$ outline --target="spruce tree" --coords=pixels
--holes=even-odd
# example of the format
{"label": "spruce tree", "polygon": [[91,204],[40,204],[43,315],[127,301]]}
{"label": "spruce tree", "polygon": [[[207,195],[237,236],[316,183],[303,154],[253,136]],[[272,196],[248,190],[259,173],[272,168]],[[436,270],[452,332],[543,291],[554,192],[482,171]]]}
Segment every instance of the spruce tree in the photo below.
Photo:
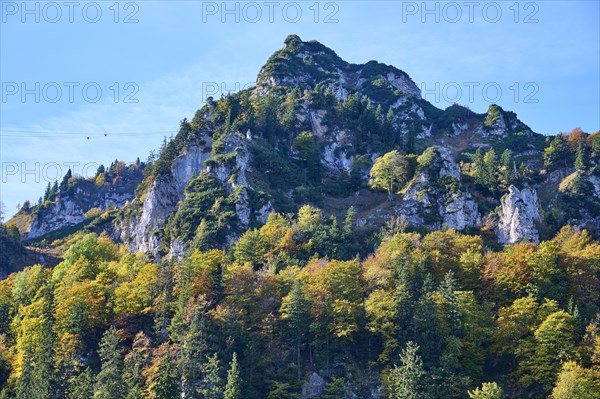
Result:
{"label": "spruce tree", "polygon": [[198,392],[202,395],[203,399],[223,399],[223,391],[222,380],[220,374],[219,360],[216,352],[212,356],[208,356],[206,362],[201,367],[203,376],[201,382]]}
{"label": "spruce tree", "polygon": [[68,391],[67,395],[67,399],[74,399],[91,398],[94,396],[93,383],[93,378],[92,373],[89,367],[88,367],[78,375],[72,378],[70,382]]}
{"label": "spruce tree", "polygon": [[181,343],[181,349],[179,352],[179,367],[181,371],[182,385],[183,394],[187,397],[192,395],[200,378],[200,368],[198,367],[201,363],[208,346],[206,340],[207,333],[206,328],[203,311],[199,305],[195,304],[192,313],[191,320],[188,321],[187,331],[184,332]]}
{"label": "spruce tree", "polygon": [[117,333],[115,327],[111,325],[111,328],[105,332],[101,340],[98,353],[102,362],[102,367],[96,378],[96,387],[94,399],[121,399],[124,395],[122,376],[123,367],[122,366],[121,355]]}
{"label": "spruce tree", "polygon": [[43,199],[45,201],[50,199],[51,187],[51,185],[49,181],[46,188]]}
{"label": "spruce tree", "polygon": [[473,157],[472,161],[472,165],[473,175],[476,183],[481,185],[485,184],[484,174],[483,153],[481,147],[478,147]]}
{"label": "spruce tree", "polygon": [[482,183],[490,189],[492,189],[497,185],[496,172],[498,167],[498,163],[497,159],[496,154],[493,148],[484,154],[483,163],[483,174]]}
{"label": "spruce tree", "polygon": [[507,186],[511,185],[514,179],[514,163],[512,153],[508,148],[502,153],[500,162],[502,169],[502,177],[504,181]]}
{"label": "spruce tree", "polygon": [[152,388],[156,399],[172,399],[180,397],[179,383],[171,354],[170,346],[166,343],[164,346],[164,354],[159,364],[156,384]]}
{"label": "spruce tree", "polygon": [[350,206],[347,211],[344,222],[343,229],[344,235],[349,236],[352,234],[355,228],[356,224],[356,210],[354,206]]}
{"label": "spruce tree", "polygon": [[124,367],[123,378],[127,392],[126,399],[141,399],[145,398],[146,381],[142,371],[150,364],[150,342],[143,332],[139,332],[136,336],[133,342],[131,350],[124,359]]}
{"label": "spruce tree", "polygon": [[427,391],[426,376],[423,366],[422,360],[418,353],[420,347],[411,341],[409,341],[406,347],[400,355],[400,365],[395,365],[388,375],[388,387],[390,399],[431,399]]}
{"label": "spruce tree", "polygon": [[238,362],[237,361],[237,355],[238,354],[234,353],[227,376],[227,380],[224,393],[224,399],[242,399],[241,390],[241,382]]}
{"label": "spruce tree", "polygon": [[588,162],[587,150],[583,141],[582,139],[579,143],[576,154],[576,156],[574,165],[577,171],[583,171],[586,169]]}
{"label": "spruce tree", "polygon": [[280,311],[282,320],[284,324],[285,332],[288,341],[294,344],[296,355],[296,364],[298,371],[298,380],[301,376],[301,350],[307,333],[310,320],[309,317],[309,304],[303,293],[300,281],[296,281],[290,293],[283,299]]}

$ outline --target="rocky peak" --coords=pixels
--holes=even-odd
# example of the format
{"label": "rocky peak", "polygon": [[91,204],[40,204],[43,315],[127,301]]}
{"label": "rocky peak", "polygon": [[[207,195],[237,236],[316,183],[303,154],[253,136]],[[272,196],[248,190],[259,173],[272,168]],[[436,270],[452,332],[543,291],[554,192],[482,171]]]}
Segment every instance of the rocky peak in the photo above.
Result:
{"label": "rocky peak", "polygon": [[402,97],[421,99],[421,94],[420,90],[406,73],[394,67],[375,61],[370,61],[363,65],[349,63],[343,60],[332,50],[317,41],[303,41],[296,35],[289,35],[285,41],[285,46],[271,56],[258,75],[256,90],[258,94],[266,94],[272,87],[281,86],[292,88],[311,89],[320,84],[330,87],[339,98],[344,98],[348,92],[359,92],[370,97],[375,102],[392,104]]}
{"label": "rocky peak", "polygon": [[499,105],[491,104],[489,107],[485,117],[481,131],[483,136],[494,136],[505,137],[510,133],[521,133],[530,136],[534,134],[530,128],[518,119],[517,115],[513,112],[503,110]]}

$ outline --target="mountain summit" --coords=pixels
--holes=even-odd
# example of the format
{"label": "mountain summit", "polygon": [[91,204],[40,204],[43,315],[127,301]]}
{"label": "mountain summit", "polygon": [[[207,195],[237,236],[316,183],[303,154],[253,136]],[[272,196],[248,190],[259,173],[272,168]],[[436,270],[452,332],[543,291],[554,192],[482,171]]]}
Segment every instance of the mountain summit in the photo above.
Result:
{"label": "mountain summit", "polygon": [[312,89],[319,84],[324,84],[332,88],[338,99],[346,99],[349,93],[356,92],[366,95],[374,102],[384,104],[389,106],[404,96],[408,96],[420,99],[421,95],[420,90],[406,73],[394,67],[374,61],[370,61],[364,65],[350,64],[343,60],[332,50],[317,41],[304,42],[296,35],[291,35],[286,38],[284,47],[271,56],[258,75],[257,86],[260,91],[264,92],[270,89],[283,86],[292,88],[297,87],[301,89]]}

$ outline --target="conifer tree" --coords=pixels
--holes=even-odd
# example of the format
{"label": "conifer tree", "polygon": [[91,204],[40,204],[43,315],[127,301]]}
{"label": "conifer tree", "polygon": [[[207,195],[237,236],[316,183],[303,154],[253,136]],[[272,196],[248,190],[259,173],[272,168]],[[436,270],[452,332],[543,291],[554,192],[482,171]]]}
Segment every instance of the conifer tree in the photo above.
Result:
{"label": "conifer tree", "polygon": [[582,171],[586,169],[588,162],[588,157],[587,150],[583,141],[582,139],[579,143],[576,154],[575,162],[574,167],[575,165],[576,170]]}
{"label": "conifer tree", "polygon": [[96,387],[94,399],[121,399],[124,395],[124,387],[122,379],[122,372],[123,370],[117,334],[115,327],[111,325],[111,328],[105,332],[101,340],[98,353],[102,362],[102,367],[96,378]]}
{"label": "conifer tree", "polygon": [[124,367],[123,378],[127,391],[126,399],[141,399],[145,398],[146,381],[143,375],[143,370],[150,364],[150,342],[143,332],[139,332],[134,339],[131,350],[124,359]]}
{"label": "conifer tree", "polygon": [[300,281],[296,281],[289,295],[283,299],[280,311],[288,341],[294,343],[296,354],[296,363],[298,370],[298,376],[300,380],[301,354],[301,349],[308,331],[309,321],[309,304],[303,293]]}
{"label": "conifer tree", "polygon": [[400,365],[395,365],[389,374],[388,381],[389,399],[431,399],[427,391],[426,376],[423,366],[422,360],[418,353],[420,347],[411,341],[409,341],[406,347],[400,355]]}
{"label": "conifer tree", "polygon": [[224,399],[242,399],[241,390],[241,384],[240,373],[238,364],[237,359],[237,353],[234,353],[227,376],[227,380],[224,393]]}
{"label": "conifer tree", "polygon": [[156,399],[172,399],[180,397],[179,383],[171,354],[171,350],[169,344],[164,344],[164,354],[158,366],[158,373],[156,383],[152,388]]}
{"label": "conifer tree", "polygon": [[223,391],[222,380],[220,374],[220,368],[217,353],[215,353],[211,356],[208,356],[205,362],[201,367],[203,375],[200,387],[198,390],[204,399],[223,399]]}
{"label": "conifer tree", "polygon": [[93,398],[94,394],[93,383],[93,378],[92,373],[89,367],[83,371],[79,374],[71,379],[67,395],[67,399]]}

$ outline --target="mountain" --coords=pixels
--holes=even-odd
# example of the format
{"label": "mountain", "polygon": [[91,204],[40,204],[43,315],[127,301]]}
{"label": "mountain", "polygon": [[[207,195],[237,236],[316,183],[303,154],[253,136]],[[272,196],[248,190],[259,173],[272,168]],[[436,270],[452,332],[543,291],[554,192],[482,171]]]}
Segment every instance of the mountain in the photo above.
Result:
{"label": "mountain", "polygon": [[407,73],[372,61],[360,66],[346,63],[327,47],[291,35],[260,71],[255,87],[217,99],[209,98],[190,121],[182,119],[178,134],[160,147],[159,155],[129,165],[117,160],[88,179],[68,174],[46,190],[37,205],[26,202],[16,216],[0,227],[0,398],[66,398],[387,399],[411,397],[438,399],[489,398],[590,399],[600,391],[600,244],[597,240],[600,215],[600,131],[590,135],[578,129],[548,138],[532,131],[512,113],[492,104],[484,115],[455,104],[442,111],[423,100]]}
{"label": "mountain", "polygon": [[[143,167],[121,165],[107,182],[78,179],[62,184],[58,194],[7,222],[18,226],[25,239],[36,240],[73,232],[87,224],[126,244],[131,252],[140,251],[155,259],[182,257],[189,248],[224,248],[235,242],[246,230],[262,226],[271,212],[296,212],[304,204],[311,204],[338,218],[352,205],[357,211],[357,225],[374,232],[393,218],[404,221],[410,230],[425,231],[449,229],[483,233],[491,243],[509,244],[551,238],[565,223],[589,228],[593,234],[600,226],[599,136],[576,131],[569,136],[547,137],[534,132],[513,113],[493,104],[484,115],[455,104],[442,111],[423,99],[419,89],[405,71],[372,60],[363,64],[348,64],[324,44],[290,35],[260,70],[255,87],[214,100],[210,98],[191,120],[181,120],[179,133],[160,150],[160,156]],[[383,192],[369,188],[369,173],[376,159],[393,150],[400,150],[409,164],[406,182],[388,201]],[[586,156],[585,165],[574,168],[580,145]],[[110,207],[110,217],[99,218]]]}

